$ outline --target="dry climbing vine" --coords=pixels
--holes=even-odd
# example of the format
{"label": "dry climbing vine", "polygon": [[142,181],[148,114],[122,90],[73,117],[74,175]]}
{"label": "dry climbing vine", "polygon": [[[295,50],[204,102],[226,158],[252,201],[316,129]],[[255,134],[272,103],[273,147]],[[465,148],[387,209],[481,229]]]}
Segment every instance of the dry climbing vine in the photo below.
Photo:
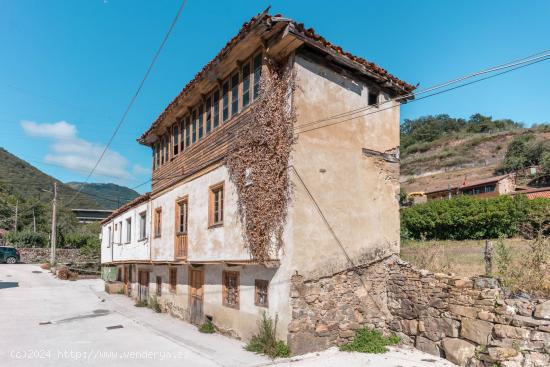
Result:
{"label": "dry climbing vine", "polygon": [[295,113],[291,103],[294,87],[294,78],[292,70],[287,66],[281,66],[268,62],[267,72],[264,71],[260,84],[260,97],[251,108],[251,120],[238,131],[227,158],[227,164],[231,180],[235,184],[238,196],[238,211],[243,229],[243,237],[253,259],[263,262],[273,258],[282,245],[282,237],[290,194],[290,184],[288,164],[293,142],[293,128],[295,120]]}

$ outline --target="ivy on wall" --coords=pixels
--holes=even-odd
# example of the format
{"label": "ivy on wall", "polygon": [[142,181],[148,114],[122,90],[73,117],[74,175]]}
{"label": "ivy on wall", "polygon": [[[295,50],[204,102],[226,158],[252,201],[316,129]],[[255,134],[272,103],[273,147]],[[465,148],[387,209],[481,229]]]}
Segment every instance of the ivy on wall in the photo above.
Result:
{"label": "ivy on wall", "polygon": [[277,64],[267,59],[260,84],[260,97],[251,107],[251,118],[249,123],[237,132],[226,161],[231,179],[236,188],[238,196],[238,213],[243,229],[244,240],[253,259],[262,262],[273,259],[282,245],[283,230],[290,196],[290,182],[288,165],[294,139],[293,130],[296,117],[292,102],[292,97],[295,86],[295,79],[292,69],[286,64]]}

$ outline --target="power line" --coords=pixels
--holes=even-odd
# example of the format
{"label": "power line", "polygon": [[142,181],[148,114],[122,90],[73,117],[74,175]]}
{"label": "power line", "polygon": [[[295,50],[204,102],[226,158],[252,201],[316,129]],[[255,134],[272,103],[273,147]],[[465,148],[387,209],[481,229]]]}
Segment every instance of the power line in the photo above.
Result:
{"label": "power line", "polygon": [[[306,125],[314,127],[296,132],[298,134],[322,128],[338,124],[387,110],[401,106],[400,104],[392,105],[383,109],[378,108],[381,104],[375,106],[368,106],[373,108],[377,108],[376,110],[368,113],[364,113],[353,117],[355,113],[342,116],[339,118],[344,118],[348,116],[352,116],[346,119],[327,124],[320,126],[314,126],[319,124],[318,123],[332,120],[337,118],[327,118],[314,123],[303,124],[294,128],[295,132]],[[489,79],[541,62],[548,60],[550,56],[546,56],[545,58],[515,67],[495,74],[453,87],[445,89],[441,91],[435,92],[419,98],[415,98],[407,103],[417,102],[417,101],[457,89]],[[385,101],[385,103],[392,102],[400,99],[398,98]],[[364,110],[371,109],[369,108]]]}
{"label": "power line", "polygon": [[494,72],[500,70],[513,68],[517,66],[527,66],[538,62],[547,60],[550,56],[550,50],[546,50],[520,59],[519,59],[495,66],[479,71],[468,74],[433,86],[420,91],[407,93],[409,94],[396,97],[375,105],[364,106],[320,119],[301,124],[293,129],[297,130],[323,122],[356,114],[370,109],[377,108],[384,104],[390,103],[396,101],[401,101],[409,98],[413,98],[419,95],[443,88],[456,83],[482,75]]}
{"label": "power line", "polygon": [[126,109],[102,152],[94,166],[86,178],[81,184],[77,192],[65,205],[69,205],[81,190],[84,184],[87,183],[97,168],[102,159],[103,159],[108,148],[112,143],[122,124],[125,120],[142,89],[159,56],[175,26],[186,4],[187,0],[183,0],[163,39],[150,64],[136,91],[132,97]]}

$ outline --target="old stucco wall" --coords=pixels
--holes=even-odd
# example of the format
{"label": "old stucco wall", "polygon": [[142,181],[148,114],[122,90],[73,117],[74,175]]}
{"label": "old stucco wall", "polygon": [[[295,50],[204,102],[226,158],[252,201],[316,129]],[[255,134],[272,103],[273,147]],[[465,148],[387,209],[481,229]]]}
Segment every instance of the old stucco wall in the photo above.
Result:
{"label": "old stucco wall", "polygon": [[[377,157],[365,156],[362,148],[383,152],[397,148],[399,144],[399,106],[339,124],[299,134],[291,158],[291,163],[315,198],[354,264],[366,263],[399,251],[398,164],[387,162]],[[288,216],[291,233],[286,251],[289,257],[291,270],[297,270],[304,278],[317,277],[338,272],[351,266],[343,251],[338,245],[310,199],[305,188],[295,174],[291,174],[293,186],[293,194]],[[296,72],[296,89],[294,100],[297,116],[297,126],[367,105],[369,86],[361,81],[334,71],[316,61],[297,55],[294,64]],[[380,101],[388,99],[388,95],[380,93]]]}
{"label": "old stucco wall", "polygon": [[[219,331],[240,339],[249,340],[257,330],[257,323],[264,311],[274,318],[276,314],[279,318],[278,329],[278,335],[280,339],[285,340],[287,335],[287,323],[282,320],[289,320],[290,310],[288,295],[290,286],[288,279],[281,279],[280,273],[277,268],[269,268],[259,265],[231,266],[221,265],[203,265],[195,268],[204,270],[204,287],[203,310],[205,316],[211,316],[214,324]],[[133,275],[132,292],[132,298],[137,299],[138,292],[137,275],[140,269],[150,271],[149,295],[156,298],[160,305],[162,310],[184,320],[189,320],[189,265],[136,265]],[[240,275],[240,297],[239,310],[224,306],[222,302],[222,274],[223,270],[238,271]],[[255,289],[255,279],[269,280],[269,308],[256,306],[254,301]],[[170,291],[169,278],[169,267],[177,267],[177,284],[175,293]],[[156,279],[157,275],[162,277],[162,295],[158,298]]]}
{"label": "old stucco wall", "polygon": [[[234,186],[229,179],[227,168],[223,165],[175,186],[151,200],[152,213],[157,207],[162,207],[162,237],[152,238],[152,261],[174,261],[175,211],[176,199],[188,196],[189,209],[188,216],[188,261],[236,260],[249,260],[250,256],[242,240],[240,223],[237,214],[237,196]],[[209,187],[224,181],[224,226],[210,228],[208,224]]]}
{"label": "old stucco wall", "polygon": [[[130,209],[123,213],[115,217],[110,221],[102,225],[101,244],[101,262],[106,263],[114,261],[143,260],[149,260],[150,254],[150,208],[149,201]],[[139,214],[146,211],[146,235],[144,239],[139,238]],[[127,243],[127,233],[126,220],[131,218],[131,241]],[[111,243],[109,243],[109,229],[112,237]],[[118,229],[114,230],[116,224]]]}
{"label": "old stucco wall", "polygon": [[442,356],[459,365],[490,367],[496,364],[502,367],[534,366],[539,367],[548,366],[550,362],[550,302],[545,300],[507,297],[504,289],[500,288],[495,280],[490,278],[461,278],[418,270],[393,255],[386,259],[370,265],[313,280],[306,280],[298,275],[294,276],[292,291],[293,320],[289,328],[289,342],[294,353],[300,353],[323,349],[333,345],[341,345],[351,340],[356,330],[365,326],[399,334],[405,342],[431,354]]}

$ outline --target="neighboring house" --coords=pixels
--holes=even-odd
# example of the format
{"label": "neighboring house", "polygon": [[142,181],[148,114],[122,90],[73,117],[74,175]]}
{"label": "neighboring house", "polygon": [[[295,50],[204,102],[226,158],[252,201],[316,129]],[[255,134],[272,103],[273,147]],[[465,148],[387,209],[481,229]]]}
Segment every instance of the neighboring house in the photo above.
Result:
{"label": "neighboring house", "polygon": [[88,223],[102,221],[108,217],[113,213],[113,210],[95,209],[73,209],[71,210],[76,217],[79,223]]}
{"label": "neighboring house", "polygon": [[550,199],[550,187],[544,187],[540,188],[528,188],[510,193],[513,195],[523,194],[529,199],[542,198],[546,198]]}
{"label": "neighboring house", "polygon": [[513,175],[508,174],[506,175],[497,176],[471,182],[465,182],[461,185],[449,186],[445,188],[439,188],[424,192],[428,201],[444,199],[449,199],[458,195],[469,195],[479,197],[491,197],[513,193],[515,189],[515,181]]}
{"label": "neighboring house", "polygon": [[[208,317],[223,332],[248,340],[257,330],[257,322],[263,311],[278,319],[278,336],[290,342],[295,351],[317,350],[319,345],[308,345],[307,337],[299,333],[289,338],[289,326],[299,313],[291,300],[292,279],[329,279],[355,266],[369,264],[399,252],[399,103],[392,99],[399,97],[406,101],[414,87],[398,79],[372,63],[348,53],[290,19],[263,13],[244,25],[240,31],[183,89],[138,141],[153,150],[152,191],[119,209],[103,222],[102,245],[102,265],[117,267],[117,274],[137,300],[155,296],[164,310],[198,325]],[[246,129],[254,129],[253,110],[262,98],[271,99],[271,93],[261,94],[262,79],[269,75],[270,65],[291,69],[296,88],[289,88],[285,108],[294,110],[296,115],[292,128],[295,135],[288,160],[281,176],[289,175],[290,196],[281,231],[282,247],[269,251],[269,258],[256,259],[246,239],[255,228],[248,228],[249,220],[239,210],[247,186],[257,189],[257,172],[246,168],[243,187],[232,180],[229,156],[235,147],[236,136]],[[370,112],[338,120],[318,121],[359,107]],[[269,151],[253,159],[270,159],[278,153]],[[260,197],[272,197],[272,188],[266,188]],[[271,203],[267,200],[264,214],[268,216]],[[142,228],[142,217],[148,224]]]}

